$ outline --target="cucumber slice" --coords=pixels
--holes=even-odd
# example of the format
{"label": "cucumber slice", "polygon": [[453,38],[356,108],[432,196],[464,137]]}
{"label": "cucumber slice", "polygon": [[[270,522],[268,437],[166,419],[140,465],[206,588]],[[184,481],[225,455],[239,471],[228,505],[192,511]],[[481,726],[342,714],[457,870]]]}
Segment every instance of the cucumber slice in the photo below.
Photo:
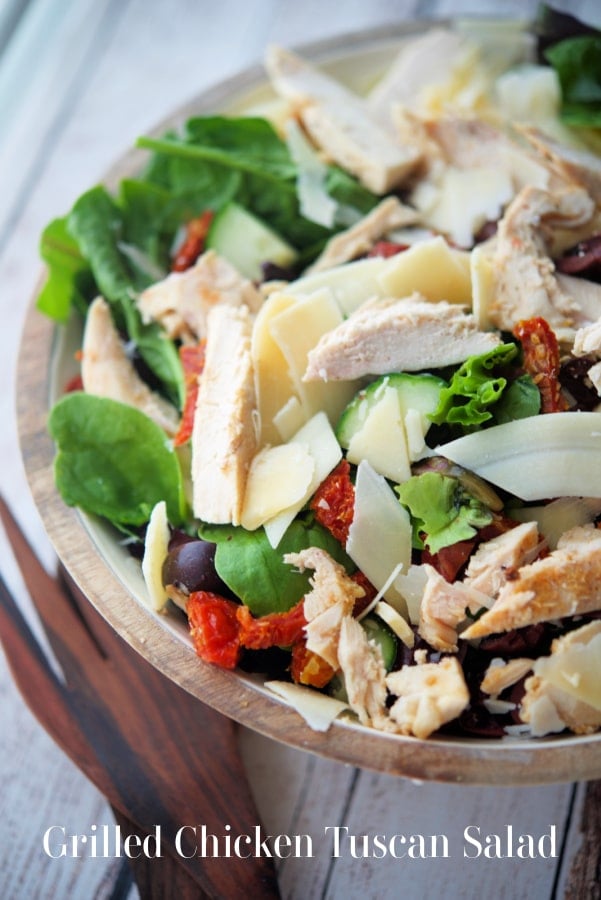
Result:
{"label": "cucumber slice", "polygon": [[429,426],[428,415],[437,408],[441,389],[447,386],[443,379],[428,373],[415,375],[404,373],[392,373],[379,378],[358,393],[342,413],[336,429],[336,436],[341,446],[347,449],[354,435],[360,431],[373,407],[383,398],[386,388],[391,387],[397,391],[401,414],[404,419],[409,410],[416,410],[422,416],[422,425],[425,435]]}
{"label": "cucumber slice", "polygon": [[377,615],[370,613],[361,620],[361,624],[367,635],[368,639],[378,645],[381,651],[386,670],[390,671],[394,665],[396,660],[398,648],[398,640],[396,636],[389,626]]}
{"label": "cucumber slice", "polygon": [[264,223],[235,202],[229,202],[215,217],[207,234],[206,247],[214,250],[230,262],[244,276],[255,281],[262,280],[261,263],[270,262],[283,268],[291,266],[298,258],[297,251]]}

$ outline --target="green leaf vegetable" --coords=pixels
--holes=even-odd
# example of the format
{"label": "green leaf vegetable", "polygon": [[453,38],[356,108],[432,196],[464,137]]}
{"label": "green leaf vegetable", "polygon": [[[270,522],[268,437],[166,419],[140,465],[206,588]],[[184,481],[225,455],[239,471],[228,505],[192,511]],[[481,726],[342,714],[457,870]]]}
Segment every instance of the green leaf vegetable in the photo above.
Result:
{"label": "green leaf vegetable", "polygon": [[238,527],[201,525],[200,537],[216,543],[215,566],[220,577],[228,586],[249,608],[254,615],[259,616],[274,612],[288,611],[310,590],[309,573],[301,573],[293,567],[283,562],[284,553],[297,552],[312,546],[324,549],[335,559],[352,572],[355,568],[337,540],[308,514],[293,521],[276,549],[272,548],[263,528],[250,532]]}
{"label": "green leaf vegetable", "polygon": [[[502,372],[503,368],[513,361],[518,353],[518,347],[512,343],[499,345],[486,353],[469,357],[454,373],[447,387],[441,390],[438,408],[429,416],[435,424],[460,425],[467,431],[489,421],[505,421],[509,418],[520,418],[538,412],[540,398],[536,387],[529,376],[522,376],[518,387],[508,387],[508,379]],[[496,420],[495,408],[507,389],[508,395],[499,410],[501,418]]]}
{"label": "green leaf vegetable", "polygon": [[137,527],[146,523],[155,504],[163,499],[166,503],[169,520],[175,525],[184,523],[187,513],[182,474],[177,456],[161,428],[137,409],[113,400],[79,392],[66,395],[54,405],[49,418],[49,431],[58,448],[54,466],[56,484],[65,502],[89,513],[105,517],[120,527]]}
{"label": "green leaf vegetable", "polygon": [[435,472],[428,472],[413,477],[395,488],[401,502],[409,511],[413,525],[414,545],[419,549],[425,545],[432,553],[437,553],[442,549],[459,541],[470,539],[476,534],[477,530],[491,523],[492,515],[491,510],[466,490],[457,478]]}
{"label": "green leaf vegetable", "polygon": [[545,57],[556,71],[561,85],[562,97],[561,117],[568,125],[601,128],[601,34],[594,36],[573,37],[559,42],[545,51]]}

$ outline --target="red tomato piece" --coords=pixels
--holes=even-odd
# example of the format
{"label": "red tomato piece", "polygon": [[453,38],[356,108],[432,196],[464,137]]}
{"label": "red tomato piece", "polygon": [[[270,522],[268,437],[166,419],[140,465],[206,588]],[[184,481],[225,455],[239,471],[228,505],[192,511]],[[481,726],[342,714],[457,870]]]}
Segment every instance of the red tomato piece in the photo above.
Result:
{"label": "red tomato piece", "polygon": [[409,245],[405,244],[382,240],[375,243],[371,250],[367,253],[368,258],[377,257],[382,257],[387,258],[395,255],[407,249]]}
{"label": "red tomato piece", "polygon": [[302,599],[288,612],[274,613],[255,618],[246,606],[237,606],[237,619],[239,627],[240,642],[245,648],[255,650],[266,649],[273,646],[280,646],[284,647],[294,645],[303,635],[303,628],[307,624],[304,613],[304,603]]}
{"label": "red tomato piece", "polygon": [[238,664],[242,651],[240,639],[240,628],[237,617],[238,604],[213,593],[204,591],[197,591],[190,594],[187,606],[187,612],[191,637],[197,654],[203,660],[227,669],[233,669]]}
{"label": "red tomato piece", "polygon": [[189,221],[186,225],[186,235],[184,240],[178,249],[172,264],[172,272],[181,272],[191,267],[204,250],[206,238],[214,215],[212,211],[207,210],[199,216]]}
{"label": "red tomato piece", "polygon": [[541,394],[541,413],[550,413],[563,411],[567,410],[567,404],[562,394],[559,380],[560,362],[559,348],[556,335],[543,317],[534,317],[517,323],[513,333],[522,345],[525,371],[532,377]]}
{"label": "red tomato piece", "polygon": [[290,668],[290,672],[294,682],[319,688],[325,687],[335,674],[335,670],[323,659],[312,651],[308,650],[304,638],[292,646],[292,660]]}
{"label": "red tomato piece", "polygon": [[179,446],[185,443],[190,439],[193,428],[194,416],[198,393],[198,378],[204,369],[206,341],[202,341],[196,345],[184,345],[180,347],[179,354],[184,374],[186,394],[182,417],[178,431],[174,438],[174,446]]}
{"label": "red tomato piece", "polygon": [[355,492],[354,486],[350,478],[350,465],[346,460],[342,460],[336,468],[330,473],[317,490],[310,505],[318,522],[330,531],[332,535],[344,545],[346,545],[349,529],[353,519]]}

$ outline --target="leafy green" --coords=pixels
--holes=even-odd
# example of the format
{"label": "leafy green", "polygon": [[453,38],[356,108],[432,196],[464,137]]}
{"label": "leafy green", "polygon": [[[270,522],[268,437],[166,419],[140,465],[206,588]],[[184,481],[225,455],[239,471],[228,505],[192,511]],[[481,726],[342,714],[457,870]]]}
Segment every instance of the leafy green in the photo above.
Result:
{"label": "leafy green", "polygon": [[200,537],[217,543],[215,566],[219,575],[228,586],[250,609],[253,614],[259,616],[273,612],[288,611],[310,590],[308,573],[301,573],[283,561],[284,554],[301,550],[313,546],[322,548],[350,571],[355,568],[336,539],[309,515],[293,521],[276,549],[272,548],[263,529],[251,532],[239,527],[201,525]]}
{"label": "leafy green", "polygon": [[100,292],[112,304],[114,316],[119,327],[125,330],[136,346],[144,360],[163,385],[170,398],[181,406],[185,396],[183,372],[176,348],[156,323],[143,324],[135,300],[137,290],[147,285],[149,278],[138,284],[129,259],[119,246],[124,237],[123,217],[117,204],[103,186],[98,186],[83,194],[76,202],[68,218],[68,227],[89,264]]}
{"label": "leafy green", "polygon": [[594,36],[571,37],[555,44],[547,49],[544,55],[556,71],[561,85],[562,96],[561,117],[568,124],[578,126],[601,127],[601,33]]}
{"label": "leafy green", "polygon": [[489,524],[492,520],[492,513],[483,503],[471,495],[455,477],[435,472],[429,472],[413,477],[395,488],[401,503],[408,509],[412,521],[414,536],[414,545],[419,548],[425,545],[433,553],[457,542],[473,537],[477,530]]}
{"label": "leafy green", "polygon": [[37,299],[37,307],[41,312],[59,322],[66,322],[73,304],[83,312],[94,289],[94,284],[88,264],[75,240],[70,234],[67,227],[67,217],[62,217],[51,221],[43,232],[40,243],[40,253],[48,268],[48,278]]}
{"label": "leafy green", "polygon": [[490,408],[499,401],[507,384],[507,379],[499,374],[495,375],[495,369],[512,361],[518,353],[518,348],[514,343],[499,345],[486,353],[469,357],[453,375],[448,386],[441,390],[438,408],[429,416],[435,424],[447,423],[453,425],[457,424],[467,428],[478,426],[493,418],[493,413]]}
{"label": "leafy green", "polygon": [[146,523],[155,504],[163,499],[166,503],[169,521],[177,526],[185,520],[186,512],[182,474],[177,456],[161,428],[139,410],[113,400],[75,391],[55,403],[49,418],[49,431],[58,448],[54,463],[55,481],[64,501],[89,513],[105,517],[119,526],[140,526]]}
{"label": "leafy green", "polygon": [[541,397],[539,389],[530,375],[522,375],[513,381],[505,390],[501,398],[492,409],[495,424],[500,424],[536,415],[540,412],[541,402]]}

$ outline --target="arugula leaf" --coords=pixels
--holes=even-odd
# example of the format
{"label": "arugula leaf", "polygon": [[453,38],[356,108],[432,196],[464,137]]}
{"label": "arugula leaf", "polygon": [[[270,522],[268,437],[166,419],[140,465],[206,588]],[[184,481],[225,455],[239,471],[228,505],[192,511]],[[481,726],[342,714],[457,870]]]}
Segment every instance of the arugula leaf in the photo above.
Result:
{"label": "arugula leaf", "polygon": [[572,37],[561,41],[548,48],[544,55],[558,73],[562,94],[561,118],[569,125],[596,127],[601,126],[601,33],[596,36],[588,36]]}
{"label": "arugula leaf", "polygon": [[438,407],[429,417],[435,423],[439,425],[444,423],[461,425],[465,428],[478,426],[493,418],[493,413],[489,408],[499,401],[507,384],[507,379],[500,375],[495,377],[494,371],[497,367],[508,364],[518,354],[518,348],[514,343],[499,345],[486,353],[469,357],[453,375],[447,387],[441,389]]}
{"label": "arugula leaf", "polygon": [[477,530],[489,524],[492,520],[492,513],[485,505],[470,494],[456,478],[436,472],[428,472],[413,477],[395,488],[401,502],[409,511],[413,527],[413,540],[415,548],[423,548],[424,544],[432,553],[436,553],[443,548],[474,536]]}
{"label": "arugula leaf", "polygon": [[82,254],[77,243],[68,231],[67,218],[63,217],[51,221],[43,232],[40,244],[40,253],[48,268],[48,277],[37,299],[37,308],[42,312],[58,322],[66,322],[73,304],[83,312],[94,291],[94,283],[88,262]]}
{"label": "arugula leaf", "polygon": [[77,506],[86,512],[105,517],[119,526],[140,526],[146,523],[155,504],[161,500],[166,502],[169,520],[174,525],[182,524],[187,516],[182,474],[177,456],[161,428],[139,410],[113,400],[75,391],[60,399],[52,409],[49,419],[49,432],[59,448],[54,463],[55,482],[67,505]]}
{"label": "arugula leaf", "polygon": [[312,517],[293,520],[276,550],[272,548],[263,529],[251,532],[239,527],[202,525],[199,532],[201,537],[216,543],[215,566],[220,577],[228,586],[249,608],[256,616],[290,610],[310,589],[309,581],[310,573],[301,573],[282,561],[284,554],[301,550],[313,546],[323,548],[349,571],[354,571],[355,567],[335,538]]}

